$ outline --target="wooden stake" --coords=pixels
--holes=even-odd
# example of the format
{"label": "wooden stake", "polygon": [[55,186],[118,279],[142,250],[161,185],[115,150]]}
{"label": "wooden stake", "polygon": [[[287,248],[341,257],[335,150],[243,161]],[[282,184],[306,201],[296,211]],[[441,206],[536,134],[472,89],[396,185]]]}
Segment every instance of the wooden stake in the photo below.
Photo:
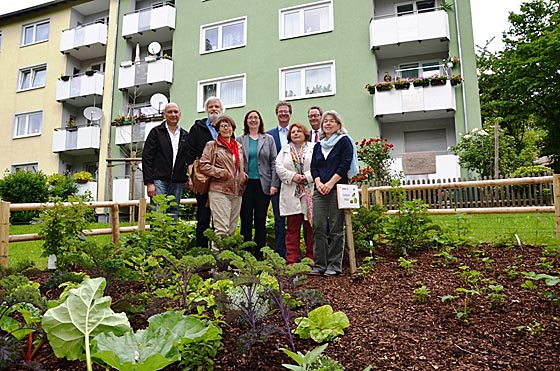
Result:
{"label": "wooden stake", "polygon": [[344,211],[345,215],[346,233],[347,238],[348,252],[350,267],[350,273],[353,274],[356,272],[357,268],[355,253],[354,241],[352,227],[351,212],[353,211],[350,209],[345,209]]}
{"label": "wooden stake", "polygon": [[119,220],[119,204],[115,204],[111,206],[111,208],[110,212],[112,235],[112,242],[116,244],[119,242],[120,235]]}
{"label": "wooden stake", "polygon": [[554,204],[556,224],[556,239],[560,241],[560,174],[554,174],[553,177],[553,187],[554,201],[553,199]]}
{"label": "wooden stake", "polygon": [[141,198],[140,197],[139,202],[138,209],[139,207],[138,216],[138,230],[142,231],[146,229],[146,198]]}
{"label": "wooden stake", "polygon": [[8,268],[9,237],[9,231],[10,209],[10,202],[0,201],[0,263],[3,267]]}

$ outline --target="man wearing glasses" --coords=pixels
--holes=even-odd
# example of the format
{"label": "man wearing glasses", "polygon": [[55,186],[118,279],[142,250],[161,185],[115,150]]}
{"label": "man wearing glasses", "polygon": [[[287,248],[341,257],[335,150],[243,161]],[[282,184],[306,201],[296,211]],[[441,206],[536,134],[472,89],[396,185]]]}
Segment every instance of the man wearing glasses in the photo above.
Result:
{"label": "man wearing glasses", "polygon": [[314,143],[319,142],[321,133],[320,124],[323,111],[319,106],[313,106],[308,109],[308,120],[311,127],[310,132],[310,139],[309,141]]}
{"label": "man wearing glasses", "polygon": [[[282,147],[288,144],[287,135],[292,112],[292,108],[290,103],[285,101],[280,101],[276,106],[275,111],[278,122],[278,126],[268,131],[267,134],[270,134],[274,139],[276,145],[277,153],[279,153]],[[277,193],[271,197],[274,216],[274,228],[276,240],[276,252],[285,259],[286,257],[286,247],[285,243],[286,229],[286,224],[285,217],[280,216],[279,201],[280,187]]]}

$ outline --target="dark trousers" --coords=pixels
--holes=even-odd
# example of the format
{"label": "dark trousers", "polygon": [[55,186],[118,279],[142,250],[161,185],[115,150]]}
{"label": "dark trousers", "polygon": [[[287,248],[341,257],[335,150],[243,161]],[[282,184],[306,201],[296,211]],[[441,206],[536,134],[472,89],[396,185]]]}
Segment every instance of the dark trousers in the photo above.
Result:
{"label": "dark trousers", "polygon": [[[266,222],[267,212],[270,202],[270,196],[264,193],[259,179],[249,179],[245,187],[242,200],[240,216],[241,220],[241,234],[244,238],[244,242],[253,240],[256,244],[256,250],[252,253],[259,259],[263,258],[260,249],[266,245]],[[252,235],[254,226],[254,240]]]}
{"label": "dark trousers", "polygon": [[196,246],[208,248],[208,239],[203,235],[204,231],[210,228],[211,210],[207,205],[208,199],[208,194],[201,195],[195,195],[197,202],[197,216],[196,239]]}
{"label": "dark trousers", "polygon": [[300,259],[301,255],[300,244],[301,228],[303,223],[306,249],[305,256],[313,260],[312,226],[308,221],[304,220],[304,214],[296,214],[287,216],[287,226],[286,237],[287,263],[297,263]]}
{"label": "dark trousers", "polygon": [[336,189],[331,190],[330,194],[324,195],[320,194],[316,188],[313,197],[313,247],[314,263],[316,268],[322,271],[329,269],[333,270],[337,272],[342,272],[342,264],[344,249],[344,210],[338,209],[337,194]]}
{"label": "dark trousers", "polygon": [[280,189],[276,195],[271,196],[272,203],[274,216],[274,227],[276,243],[276,251],[281,257],[286,258],[286,247],[285,243],[286,231],[286,225],[285,218],[280,215],[279,203],[279,199]]}

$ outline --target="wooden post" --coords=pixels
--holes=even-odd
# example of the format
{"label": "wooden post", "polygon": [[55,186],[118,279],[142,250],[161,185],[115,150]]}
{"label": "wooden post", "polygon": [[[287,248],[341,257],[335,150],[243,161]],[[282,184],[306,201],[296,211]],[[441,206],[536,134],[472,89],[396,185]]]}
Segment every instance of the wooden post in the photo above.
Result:
{"label": "wooden post", "polygon": [[356,262],[354,242],[352,227],[351,215],[352,209],[345,209],[344,211],[345,215],[346,233],[348,249],[349,260],[350,268],[350,273],[353,274],[355,273],[357,269]]}
{"label": "wooden post", "polygon": [[382,190],[376,190],[375,193],[375,201],[377,205],[382,206],[383,206]]}
{"label": "wooden post", "polygon": [[556,239],[560,241],[560,174],[554,174],[553,177],[553,187],[554,201],[553,199],[554,205],[556,225]]}
{"label": "wooden post", "polygon": [[110,211],[111,225],[112,242],[116,244],[119,242],[120,233],[119,218],[119,208],[118,204],[113,204]]}
{"label": "wooden post", "polygon": [[138,230],[140,231],[144,231],[146,226],[146,198],[143,197],[139,199],[139,203],[138,208],[139,208],[138,215]]}
{"label": "wooden post", "polygon": [[368,185],[364,184],[363,184],[361,188],[361,203],[363,207],[368,208],[369,208],[369,200]]}
{"label": "wooden post", "polygon": [[9,237],[9,231],[10,209],[10,202],[0,201],[0,263],[4,268],[8,268]]}

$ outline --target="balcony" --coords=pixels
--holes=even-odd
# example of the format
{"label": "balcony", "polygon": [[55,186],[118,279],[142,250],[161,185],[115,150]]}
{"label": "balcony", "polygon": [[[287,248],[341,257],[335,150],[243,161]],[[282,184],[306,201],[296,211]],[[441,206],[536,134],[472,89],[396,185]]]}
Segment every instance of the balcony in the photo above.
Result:
{"label": "balcony", "polygon": [[392,122],[411,121],[425,119],[434,119],[448,117],[453,117],[456,109],[455,87],[451,85],[448,81],[445,85],[439,86],[415,87],[411,85],[410,89],[399,90],[393,89],[389,91],[376,92],[373,96],[373,109],[374,115],[381,123]]}
{"label": "balcony", "polygon": [[104,81],[104,76],[102,73],[96,72],[90,75],[90,72],[76,75],[65,79],[66,81],[62,80],[62,78],[57,81],[56,92],[56,100],[59,102],[65,102],[77,107],[83,107],[93,105],[95,101],[100,104],[103,93]]}
{"label": "balcony", "polygon": [[128,61],[122,62],[119,71],[118,87],[120,90],[135,87],[141,87],[144,95],[168,90],[168,85],[172,83],[173,77],[173,60],[163,57],[152,61],[134,62]]}
{"label": "balcony", "polygon": [[72,155],[85,155],[94,154],[100,147],[100,127],[96,126],[89,126],[87,127],[75,127],[55,130],[53,134],[52,151],[55,153],[66,152]]}
{"label": "balcony", "polygon": [[72,56],[80,60],[86,60],[100,57],[105,55],[106,51],[107,37],[107,25],[103,23],[93,22],[62,31],[60,46],[61,53]]}
{"label": "balcony", "polygon": [[141,142],[145,141],[148,135],[152,128],[162,123],[159,121],[153,121],[151,122],[140,122],[133,125],[117,126],[115,130],[115,144],[120,145]]}
{"label": "balcony", "polygon": [[448,42],[450,37],[448,13],[443,10],[436,10],[422,13],[414,13],[398,16],[395,15],[374,17],[370,22],[370,48],[374,51],[379,59],[396,58],[408,55],[414,55],[436,53],[448,50]]}
{"label": "balcony", "polygon": [[166,2],[163,5],[159,5],[147,8],[140,9],[130,13],[125,14],[123,18],[123,23],[122,36],[132,42],[144,45],[152,41],[156,40],[160,42],[171,41],[174,28],[175,30],[176,10],[172,3]]}
{"label": "balcony", "polygon": [[97,201],[97,197],[98,183],[94,181],[95,182],[88,182],[84,184],[78,184],[78,190],[77,194],[82,196],[84,195],[88,195],[92,197],[93,201]]}

